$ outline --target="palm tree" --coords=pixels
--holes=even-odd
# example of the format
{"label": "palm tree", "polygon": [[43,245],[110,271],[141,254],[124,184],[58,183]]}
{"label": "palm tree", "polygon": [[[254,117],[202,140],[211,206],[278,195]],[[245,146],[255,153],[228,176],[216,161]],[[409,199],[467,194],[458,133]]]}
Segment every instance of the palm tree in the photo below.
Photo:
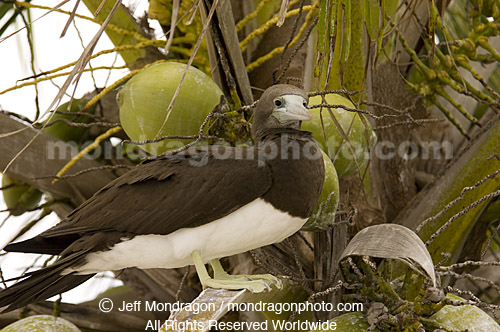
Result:
{"label": "palm tree", "polygon": [[[493,315],[498,308],[500,279],[490,270],[499,264],[496,258],[499,225],[500,67],[500,3],[496,0],[415,1],[311,0],[265,0],[237,1],[221,0],[149,1],[148,19],[136,17],[119,1],[82,0],[95,17],[68,16],[68,28],[73,20],[90,19],[102,27],[74,65],[48,109],[54,109],[83,70],[96,71],[88,62],[106,52],[94,53],[95,44],[105,32],[115,47],[109,51],[120,55],[129,73],[72,103],[70,116],[57,113],[43,123],[43,109],[33,110],[34,121],[5,110],[0,113],[0,148],[2,173],[18,181],[3,184],[4,194],[16,188],[20,191],[6,212],[38,211],[20,232],[11,236],[12,242],[52,212],[62,218],[100,188],[135,165],[147,153],[126,143],[136,153],[125,158],[81,158],[92,150],[80,146],[86,139],[117,156],[114,141],[131,139],[121,130],[115,93],[127,80],[157,63],[173,60],[193,65],[212,77],[226,97],[225,121],[209,119],[195,136],[211,143],[221,139],[228,145],[250,144],[251,105],[266,87],[279,82],[302,86],[318,103],[309,105],[318,116],[314,134],[326,143],[322,146],[339,174],[336,199],[325,199],[337,211],[317,215],[315,224],[281,243],[225,259],[224,263],[233,271],[252,273],[263,270],[286,279],[285,288],[257,296],[247,291],[203,290],[190,269],[128,269],[114,274],[129,287],[104,296],[114,299],[204,303],[257,303],[340,304],[363,304],[364,312],[348,313],[321,310],[305,313],[290,310],[278,313],[276,308],[254,314],[226,310],[194,314],[187,309],[176,314],[179,321],[194,321],[209,317],[215,320],[269,322],[268,329],[276,329],[272,322],[329,321],[350,332],[352,319],[359,320],[360,329],[395,331],[454,330],[443,318],[458,319],[458,327],[472,331],[500,331],[495,320],[484,330],[464,311],[469,309],[484,315],[480,308]],[[143,330],[149,319],[167,319],[169,312],[123,314],[114,311],[102,316],[97,307],[98,298],[88,306],[55,303],[57,313],[82,327],[108,331]],[[27,20],[31,9],[44,7],[30,1],[16,2],[0,2],[1,35],[12,22]],[[23,84],[35,87],[68,68],[62,65],[51,72],[37,72]],[[69,154],[45,161],[48,147],[84,151],[75,158]],[[53,312],[53,303],[30,304],[23,312],[27,315]],[[13,321],[12,315],[0,315],[1,326]],[[37,191],[44,194],[45,202],[37,204]],[[161,27],[163,35],[149,27],[152,22]],[[331,95],[343,95],[342,102],[332,102]],[[348,121],[340,120],[343,113],[349,114]],[[21,88],[20,84],[0,94]],[[110,71],[121,71],[110,63]],[[67,105],[56,110],[67,112]]]}

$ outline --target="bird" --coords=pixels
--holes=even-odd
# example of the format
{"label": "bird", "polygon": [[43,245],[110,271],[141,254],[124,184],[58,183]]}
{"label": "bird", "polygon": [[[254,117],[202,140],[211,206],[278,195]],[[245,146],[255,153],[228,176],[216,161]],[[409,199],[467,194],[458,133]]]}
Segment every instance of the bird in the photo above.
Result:
{"label": "bird", "polygon": [[[183,152],[146,161],[106,185],[55,226],[30,239],[7,245],[5,251],[57,255],[57,260],[51,265],[25,274],[14,284],[0,291],[0,310],[6,312],[38,302],[71,289],[89,279],[98,272],[135,267],[142,269],[155,268],[175,268],[194,265],[203,288],[246,289],[255,293],[281,287],[281,281],[273,275],[231,275],[224,271],[219,259],[282,241],[297,232],[312,214],[320,196],[324,179],[324,164],[322,155],[310,132],[300,130],[301,122],[313,119],[307,107],[307,94],[295,85],[277,84],[266,89],[257,103],[253,116],[252,131],[255,145],[248,148],[210,145],[194,147]],[[212,265],[213,277],[208,272],[206,263]]]}

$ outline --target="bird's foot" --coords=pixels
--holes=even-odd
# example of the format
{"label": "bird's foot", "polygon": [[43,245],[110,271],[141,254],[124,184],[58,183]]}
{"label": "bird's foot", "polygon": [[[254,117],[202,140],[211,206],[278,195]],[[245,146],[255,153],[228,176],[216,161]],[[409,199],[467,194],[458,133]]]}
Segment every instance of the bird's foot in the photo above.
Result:
{"label": "bird's foot", "polygon": [[211,288],[235,290],[246,289],[252,292],[257,293],[271,290],[273,286],[279,289],[283,287],[281,280],[270,274],[248,275],[231,275],[224,271],[218,259],[215,259],[209,262],[214,272],[214,278],[210,277],[204,265],[199,251],[195,251],[191,255],[201,283],[204,288],[210,287]]}
{"label": "bird's foot", "polygon": [[212,267],[214,272],[214,277],[213,279],[226,284],[243,285],[247,284],[249,287],[242,287],[253,292],[261,292],[265,290],[271,290],[271,286],[274,286],[279,289],[282,289],[283,286],[281,280],[270,274],[244,275],[231,275],[224,271],[224,270],[218,259],[215,259],[209,262]]}
{"label": "bird's foot", "polygon": [[203,286],[207,287],[233,290],[246,289],[254,293],[257,293],[265,291],[271,291],[273,285],[277,288],[282,289],[282,284],[280,280],[271,275],[250,275],[246,276],[242,275],[234,276],[229,275],[230,278],[219,279],[215,278],[210,278],[206,280],[202,281]]}

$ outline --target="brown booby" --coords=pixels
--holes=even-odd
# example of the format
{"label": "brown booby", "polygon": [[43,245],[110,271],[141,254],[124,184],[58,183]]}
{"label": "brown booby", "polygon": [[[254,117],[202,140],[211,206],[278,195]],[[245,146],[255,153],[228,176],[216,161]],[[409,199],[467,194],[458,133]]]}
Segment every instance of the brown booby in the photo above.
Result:
{"label": "brown booby", "polygon": [[[312,213],[320,195],[324,179],[324,166],[321,153],[310,132],[300,131],[301,121],[311,120],[311,115],[307,108],[307,95],[300,89],[291,85],[275,85],[266,90],[257,104],[252,129],[256,145],[249,149],[219,146],[197,147],[186,152],[145,162],[107,185],[71,213],[59,224],[31,239],[8,245],[5,251],[60,255],[52,265],[24,275],[18,283],[0,291],[0,309],[8,311],[43,300],[73,288],[90,278],[97,272],[135,267],[143,269],[152,268],[176,268],[194,264],[203,287],[234,289],[247,289],[258,292],[269,289],[271,285],[280,287],[280,281],[272,275],[240,276],[227,274],[222,268],[218,259],[282,241],[299,230]],[[215,271],[212,278],[208,273],[204,263],[210,263]]]}

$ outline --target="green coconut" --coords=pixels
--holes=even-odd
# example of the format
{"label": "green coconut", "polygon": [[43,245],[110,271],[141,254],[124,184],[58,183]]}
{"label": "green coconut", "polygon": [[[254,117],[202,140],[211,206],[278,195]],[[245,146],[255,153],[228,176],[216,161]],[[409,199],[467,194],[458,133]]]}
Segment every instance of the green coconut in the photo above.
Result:
{"label": "green coconut", "polygon": [[[464,331],[466,330],[470,332],[500,332],[500,325],[486,313],[478,307],[471,305],[462,305],[460,306],[446,305],[433,315],[429,319],[448,331]],[[463,299],[452,294],[447,294],[446,297],[453,300],[463,301]]]}
{"label": "green coconut", "polygon": [[[320,147],[334,160],[334,164],[338,174],[339,179],[352,173],[366,165],[369,159],[369,152],[375,143],[376,137],[373,131],[366,120],[367,128],[361,118],[361,114],[348,111],[342,108],[330,108],[335,118],[338,122],[349,139],[352,150],[329,113],[328,108],[313,108],[311,111],[313,120],[303,122],[302,129],[312,132]],[[342,105],[352,109],[356,108],[349,100],[339,95],[333,94],[329,94],[324,97],[329,105]],[[321,96],[314,96],[309,99],[309,105],[316,105],[324,103]]]}
{"label": "green coconut", "polygon": [[48,315],[35,315],[17,321],[3,328],[0,332],[82,332],[79,328],[72,323],[62,318]]}
{"label": "green coconut", "polygon": [[[70,126],[66,122],[60,121],[43,129],[44,132],[66,142],[80,142],[89,128],[83,127]],[[85,98],[83,99],[74,99],[69,110],[68,109],[70,102],[67,102],[61,105],[57,108],[57,112],[66,113],[69,115],[56,113],[49,120],[47,120],[43,123],[52,123],[60,119],[65,119],[72,122],[79,123],[89,123],[92,121],[92,117],[83,115],[73,115],[69,113],[76,112],[80,112],[90,99]],[[87,111],[91,115],[93,112],[94,108]]]}
{"label": "green coconut", "polygon": [[[142,71],[130,79],[124,86],[117,96],[117,100],[120,110],[120,121],[125,132],[133,141],[141,141],[153,139],[168,135],[185,136],[198,134],[201,125],[211,110],[219,103],[222,92],[211,78],[196,68],[190,66],[188,70],[172,109],[167,119],[167,111],[174,94],[187,66],[181,63],[171,62],[164,62],[152,66]],[[181,147],[192,140],[169,139],[164,141],[140,146],[144,150],[154,155],[160,155],[167,151]]]}
{"label": "green coconut", "polygon": [[317,231],[327,229],[329,225],[333,224],[338,206],[339,202],[339,183],[336,169],[326,153],[322,151],[325,169],[325,176],[322,191],[314,212],[302,228],[302,230],[311,231]]}
{"label": "green coconut", "polygon": [[34,187],[21,181],[14,179],[4,173],[2,176],[2,187],[13,186],[6,189],[2,190],[3,197],[6,205],[12,215],[17,216],[21,215],[28,210],[30,210],[36,207],[40,201],[43,195],[41,191]]}
{"label": "green coconut", "polygon": [[328,321],[330,323],[336,323],[331,325],[332,329],[317,329],[313,331],[318,332],[353,332],[366,332],[370,326],[362,312],[352,312],[343,314]]}

